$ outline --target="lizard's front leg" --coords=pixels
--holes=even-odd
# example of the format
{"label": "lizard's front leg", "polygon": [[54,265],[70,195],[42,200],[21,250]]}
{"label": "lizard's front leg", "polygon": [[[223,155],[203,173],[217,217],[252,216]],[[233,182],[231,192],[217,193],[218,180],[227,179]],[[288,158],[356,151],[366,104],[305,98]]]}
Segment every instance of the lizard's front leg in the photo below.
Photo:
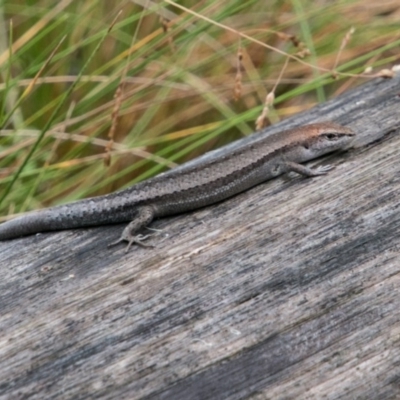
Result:
{"label": "lizard's front leg", "polygon": [[314,169],[311,168],[298,163],[289,161],[284,161],[283,164],[286,170],[295,172],[301,175],[309,177],[313,177],[328,174],[326,173],[334,168],[330,165],[326,165],[318,167]]}
{"label": "lizard's front leg", "polygon": [[109,247],[119,243],[123,241],[127,241],[128,245],[126,249],[126,253],[128,251],[133,243],[135,243],[144,247],[153,247],[150,245],[144,244],[143,240],[149,236],[138,235],[134,235],[137,231],[151,223],[154,218],[154,210],[152,206],[139,206],[137,209],[137,214],[133,220],[126,226],[122,233],[121,237],[116,241],[110,244]]}

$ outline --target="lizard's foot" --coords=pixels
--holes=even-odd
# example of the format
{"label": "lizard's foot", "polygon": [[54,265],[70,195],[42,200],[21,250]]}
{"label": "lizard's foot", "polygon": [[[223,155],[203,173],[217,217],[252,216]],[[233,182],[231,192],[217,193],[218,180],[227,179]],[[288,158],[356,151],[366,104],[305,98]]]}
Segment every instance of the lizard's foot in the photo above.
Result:
{"label": "lizard's foot", "polygon": [[136,236],[131,236],[128,240],[128,238],[123,239],[126,241],[128,241],[128,244],[125,250],[125,253],[127,253],[132,245],[134,243],[139,245],[145,248],[153,248],[154,246],[150,244],[146,244],[142,241],[153,235],[138,235]]}
{"label": "lizard's foot", "polygon": [[133,244],[137,244],[141,246],[147,248],[151,248],[155,246],[149,244],[145,244],[143,241],[153,235],[138,235],[134,236],[129,233],[127,233],[124,231],[120,238],[117,240],[109,244],[108,247],[110,247],[122,242],[127,241],[128,243],[127,248],[126,246],[125,252],[127,253]]}
{"label": "lizard's foot", "polygon": [[322,165],[312,170],[314,175],[315,176],[324,175],[331,170],[334,169],[334,166],[330,165]]}
{"label": "lizard's foot", "polygon": [[137,209],[137,213],[134,219],[127,225],[123,231],[121,236],[118,240],[114,242],[109,245],[110,246],[117,244],[124,241],[128,241],[128,245],[126,251],[127,253],[133,243],[135,243],[143,247],[154,247],[151,245],[143,244],[143,240],[147,239],[150,235],[134,235],[137,231],[146,226],[153,220],[154,214],[154,210],[152,206],[142,206]]}
{"label": "lizard's foot", "polygon": [[313,177],[327,174],[327,172],[334,168],[333,166],[329,165],[323,165],[316,168],[311,168],[301,164],[295,162],[287,161],[283,163],[283,164],[286,170],[289,171],[295,172],[301,175],[309,177]]}
{"label": "lizard's foot", "polygon": [[125,228],[122,233],[121,237],[116,241],[110,244],[110,246],[117,244],[124,241],[128,241],[128,245],[126,249],[126,253],[129,250],[133,243],[135,243],[143,247],[154,247],[151,245],[143,244],[143,240],[147,239],[150,235],[133,235],[138,231],[146,226],[153,220],[154,214],[154,210],[152,206],[141,206],[136,210],[136,214],[134,218]]}

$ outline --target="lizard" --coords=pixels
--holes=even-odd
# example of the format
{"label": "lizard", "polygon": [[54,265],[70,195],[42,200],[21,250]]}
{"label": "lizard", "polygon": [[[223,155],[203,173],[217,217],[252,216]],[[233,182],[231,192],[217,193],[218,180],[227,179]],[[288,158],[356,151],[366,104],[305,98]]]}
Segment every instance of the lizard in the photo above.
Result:
{"label": "lizard", "polygon": [[193,210],[219,202],[270,179],[289,172],[295,172],[308,178],[326,174],[332,167],[328,165],[313,169],[302,164],[308,161],[338,150],[345,150],[351,146],[356,134],[351,129],[332,122],[320,122],[291,129],[271,135],[225,153],[219,157],[184,168],[173,169],[125,189],[109,194],[85,199],[24,214],[0,225],[0,237],[1,241],[41,232],[60,230],[119,223],[130,221],[123,231],[119,239],[109,245],[117,244],[124,241],[128,241],[127,252],[133,243],[147,247],[152,247],[143,242],[149,236],[136,234],[143,228],[148,226],[155,218],[168,216]]}

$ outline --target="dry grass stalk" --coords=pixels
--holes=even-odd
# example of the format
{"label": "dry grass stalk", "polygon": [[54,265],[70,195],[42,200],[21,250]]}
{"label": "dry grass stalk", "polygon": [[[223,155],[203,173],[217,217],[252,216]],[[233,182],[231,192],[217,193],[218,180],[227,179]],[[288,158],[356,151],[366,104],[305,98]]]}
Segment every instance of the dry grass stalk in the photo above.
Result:
{"label": "dry grass stalk", "polygon": [[241,69],[242,71],[242,65],[243,55],[241,46],[240,43],[238,49],[237,53],[236,72],[235,80],[234,95],[234,99],[237,101],[241,97],[242,93],[242,74]]}
{"label": "dry grass stalk", "polygon": [[274,86],[270,93],[267,94],[266,98],[262,112],[256,121],[256,130],[260,130],[268,126],[268,119],[267,119],[270,109],[272,109],[275,98],[275,94],[277,86],[281,80],[284,72],[286,70],[289,60],[287,57],[284,65],[281,70],[280,74],[277,80],[276,81]]}
{"label": "dry grass stalk", "polygon": [[355,31],[355,29],[353,26],[347,33],[343,39],[340,47],[336,57],[334,65],[332,69],[332,75],[334,79],[338,79],[338,75],[337,71],[335,71],[339,62],[339,60],[344,49],[346,47]]}

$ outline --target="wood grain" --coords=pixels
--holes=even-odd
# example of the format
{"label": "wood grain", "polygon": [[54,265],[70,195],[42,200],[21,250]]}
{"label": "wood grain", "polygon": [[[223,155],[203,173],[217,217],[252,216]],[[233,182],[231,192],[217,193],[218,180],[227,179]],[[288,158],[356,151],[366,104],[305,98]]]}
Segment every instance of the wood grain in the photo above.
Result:
{"label": "wood grain", "polygon": [[[269,130],[273,132],[300,124],[332,119],[349,126],[359,133],[359,149],[318,160],[317,164],[331,163],[337,167],[325,177],[306,179],[297,176],[271,181],[220,204],[180,216],[159,220],[152,226],[163,230],[152,239],[157,246],[154,250],[135,248],[125,255],[123,247],[107,248],[107,244],[118,237],[122,227],[116,226],[43,234],[0,243],[0,399],[80,399],[84,398],[127,399],[400,399],[400,159],[400,79],[376,80]],[[380,142],[365,145],[382,136]]]}

